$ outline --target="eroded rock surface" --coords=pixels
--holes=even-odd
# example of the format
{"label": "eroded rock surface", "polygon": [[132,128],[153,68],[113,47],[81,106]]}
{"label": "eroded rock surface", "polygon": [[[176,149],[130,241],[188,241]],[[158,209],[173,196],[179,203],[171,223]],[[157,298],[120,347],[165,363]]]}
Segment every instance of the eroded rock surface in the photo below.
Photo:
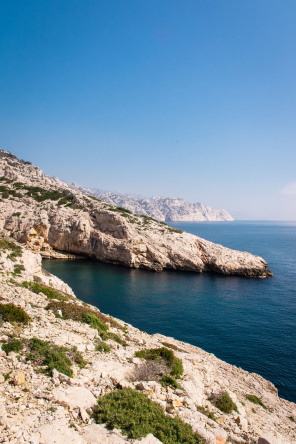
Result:
{"label": "eroded rock surface", "polygon": [[129,267],[142,268],[158,271],[170,269],[200,272],[209,271],[225,274],[233,274],[251,277],[265,277],[271,275],[266,262],[261,258],[246,252],[235,251],[205,240],[191,234],[183,232],[146,216],[138,216],[123,209],[118,208],[72,189],[65,184],[43,174],[41,170],[28,162],[21,161],[8,152],[0,150],[0,198],[0,234],[6,237],[11,237],[26,244],[32,251],[39,252],[48,257],[57,257],[60,252],[83,255],[107,262],[121,264]]}

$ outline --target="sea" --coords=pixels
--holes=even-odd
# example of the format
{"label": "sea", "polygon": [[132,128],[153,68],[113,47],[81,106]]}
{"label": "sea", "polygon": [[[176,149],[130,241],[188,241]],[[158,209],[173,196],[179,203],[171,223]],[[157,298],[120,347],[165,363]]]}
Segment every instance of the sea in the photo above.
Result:
{"label": "sea", "polygon": [[43,265],[45,269],[61,278],[71,286],[78,298],[97,307],[103,312],[114,316],[150,334],[160,333],[197,346],[225,361],[251,372],[258,373],[275,384],[281,397],[296,403],[296,222],[235,221],[229,222],[170,223],[175,227],[228,247],[262,256],[268,263],[274,277],[267,279],[251,279],[239,277],[174,271],[155,272],[125,268],[120,266],[85,260],[66,261],[44,260]]}

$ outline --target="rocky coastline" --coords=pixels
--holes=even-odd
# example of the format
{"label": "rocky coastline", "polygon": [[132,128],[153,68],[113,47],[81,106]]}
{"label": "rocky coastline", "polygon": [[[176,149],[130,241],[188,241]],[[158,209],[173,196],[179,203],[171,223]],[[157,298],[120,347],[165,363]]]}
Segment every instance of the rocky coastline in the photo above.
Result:
{"label": "rocky coastline", "polygon": [[181,231],[147,216],[139,216],[121,207],[114,207],[92,196],[71,188],[64,183],[43,174],[41,170],[30,163],[18,159],[8,151],[0,150],[0,235],[22,242],[30,249],[48,257],[55,257],[60,252],[85,256],[105,262],[120,264],[129,267],[160,271],[167,269],[198,272],[211,272],[248,277],[268,277],[272,275],[265,260],[252,254],[233,250]]}
{"label": "rocky coastline", "polygon": [[[274,385],[260,376],[228,364],[196,347],[159,334],[149,335],[120,320],[101,313],[97,308],[84,303],[76,298],[69,286],[59,279],[42,269],[41,254],[30,251],[21,244],[2,238],[0,242],[0,400],[0,442],[14,444],[26,443],[37,444],[107,444],[136,443],[154,444],[162,442],[173,443],[197,442],[211,444],[239,443],[278,444],[293,444],[296,440],[296,405],[280,398]],[[111,430],[96,415],[99,406],[114,394],[122,395],[135,393],[142,401],[147,399],[155,405],[164,419],[177,422],[178,427],[186,427],[187,438],[166,440],[157,429],[136,438],[130,438],[124,425]],[[162,359],[149,362],[149,353],[158,353],[162,349]],[[166,357],[173,358],[174,372],[171,365]],[[226,395],[227,403],[221,404]],[[40,354],[42,346],[46,350]]]}

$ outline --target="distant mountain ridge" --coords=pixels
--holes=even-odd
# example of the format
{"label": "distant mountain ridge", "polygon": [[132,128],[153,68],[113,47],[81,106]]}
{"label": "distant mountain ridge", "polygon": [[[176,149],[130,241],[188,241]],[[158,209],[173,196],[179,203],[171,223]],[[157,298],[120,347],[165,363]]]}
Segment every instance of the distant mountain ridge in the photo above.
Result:
{"label": "distant mountain ridge", "polygon": [[174,221],[232,221],[235,219],[224,209],[214,209],[201,203],[192,203],[180,198],[158,197],[147,198],[135,195],[130,195],[104,191],[100,189],[92,188],[88,189],[76,184],[72,184],[69,186],[87,194],[91,194],[99,199],[112,205],[124,208],[136,214],[152,217],[158,220],[167,222]]}

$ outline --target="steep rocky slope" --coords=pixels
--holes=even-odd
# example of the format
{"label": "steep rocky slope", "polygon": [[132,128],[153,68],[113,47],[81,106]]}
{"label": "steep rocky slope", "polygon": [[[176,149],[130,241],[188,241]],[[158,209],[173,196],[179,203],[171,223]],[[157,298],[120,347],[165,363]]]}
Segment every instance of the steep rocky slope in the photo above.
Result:
{"label": "steep rocky slope", "polygon": [[[69,287],[57,278],[42,271],[40,255],[29,251],[9,240],[0,240],[0,443],[15,444],[114,444],[131,443],[156,444],[160,442],[174,444],[203,442],[209,444],[239,443],[244,444],[291,444],[296,442],[296,405],[280,398],[274,385],[256,374],[247,372],[224,362],[196,347],[159,334],[149,335],[119,320],[103,314],[98,309],[76,299]],[[108,418],[108,411],[104,421],[98,416],[96,405],[101,406],[114,394],[123,396],[128,393],[138,397],[137,414],[142,412],[141,402],[148,400],[161,407],[157,413],[179,429],[190,426],[185,438],[169,440],[169,435],[162,433],[163,422],[149,432],[141,433],[136,439],[127,438],[129,427],[134,425],[135,414],[130,412],[128,404],[120,407],[122,414],[126,413],[121,426],[114,430],[107,430],[104,424]],[[147,350],[162,350],[163,359],[149,362]],[[166,357],[173,357],[174,377],[165,375],[172,367]]]}
{"label": "steep rocky slope", "polygon": [[41,170],[30,163],[22,161],[6,151],[0,150],[0,210],[0,234],[11,237],[26,244],[34,251],[39,251],[48,256],[56,256],[56,251],[85,255],[102,261],[122,264],[129,267],[142,268],[159,271],[166,269],[186,270],[198,272],[207,271],[253,277],[263,277],[271,275],[266,262],[261,258],[245,252],[235,251],[186,233],[146,216],[138,216],[120,207],[114,207],[93,197],[72,189],[63,183],[43,174]]}

